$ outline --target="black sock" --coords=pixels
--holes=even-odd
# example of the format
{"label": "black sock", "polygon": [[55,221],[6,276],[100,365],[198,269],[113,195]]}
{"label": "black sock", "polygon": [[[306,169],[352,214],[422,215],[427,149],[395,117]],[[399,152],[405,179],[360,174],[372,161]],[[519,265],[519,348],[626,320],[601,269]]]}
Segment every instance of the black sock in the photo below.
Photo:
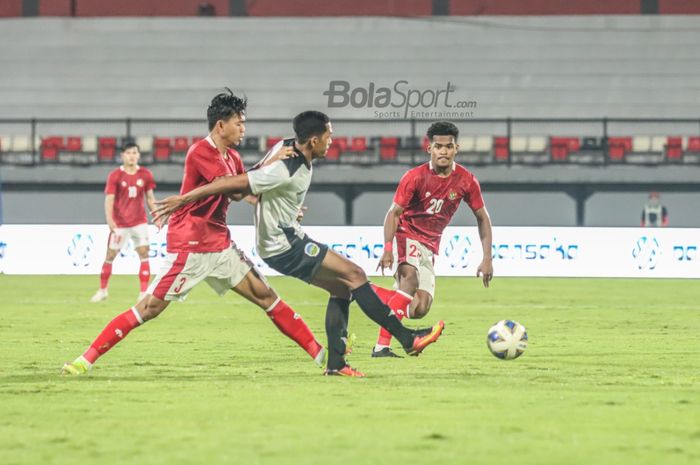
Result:
{"label": "black sock", "polygon": [[356,301],[365,314],[371,319],[391,333],[402,345],[406,349],[411,349],[415,335],[414,332],[405,327],[401,323],[391,311],[389,307],[382,302],[371,287],[368,281],[357,289],[351,290]]}
{"label": "black sock", "polygon": [[328,340],[328,361],[327,368],[330,370],[335,370],[343,368],[346,364],[344,357],[346,349],[347,334],[347,328],[349,317],[349,309],[350,301],[342,298],[330,297],[327,306],[326,319],[325,323]]}

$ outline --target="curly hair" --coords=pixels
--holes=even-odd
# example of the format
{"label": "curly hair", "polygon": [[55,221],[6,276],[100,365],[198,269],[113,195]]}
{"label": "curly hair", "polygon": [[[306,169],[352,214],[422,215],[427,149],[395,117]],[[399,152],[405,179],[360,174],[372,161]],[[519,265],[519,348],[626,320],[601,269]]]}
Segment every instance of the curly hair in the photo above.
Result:
{"label": "curly hair", "polygon": [[456,142],[459,135],[459,131],[457,127],[453,123],[446,121],[441,121],[433,123],[427,130],[427,134],[428,140],[432,142],[433,137],[437,135],[442,135],[453,136]]}

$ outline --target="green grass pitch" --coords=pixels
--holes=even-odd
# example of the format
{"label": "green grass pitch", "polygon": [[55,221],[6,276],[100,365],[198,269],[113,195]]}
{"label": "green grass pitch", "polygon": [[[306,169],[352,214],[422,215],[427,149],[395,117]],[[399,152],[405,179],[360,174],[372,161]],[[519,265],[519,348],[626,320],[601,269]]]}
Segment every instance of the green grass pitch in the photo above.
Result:
{"label": "green grass pitch", "polygon": [[[89,377],[67,378],[58,375],[61,364],[77,356],[116,313],[128,309],[137,293],[135,276],[114,276],[107,303],[88,304],[99,278],[0,276],[0,464],[297,464],[301,465],[482,464],[698,464],[700,460],[700,327],[698,283],[690,280],[496,279],[488,291],[476,278],[439,278],[436,301],[423,326],[444,318],[447,332],[420,357],[378,361],[368,356],[377,330],[354,304],[349,327],[359,338],[349,362],[369,375],[366,379],[325,378],[303,351],[281,336],[260,310],[232,294],[220,299],[203,284],[183,303],[174,303],[161,317],[132,332],[126,340],[100,360]],[[516,319],[527,327],[531,346],[519,360],[502,362],[489,353],[484,342],[489,325],[502,318]],[[322,342],[326,296],[319,291],[286,277],[270,280],[282,296],[303,316]]]}

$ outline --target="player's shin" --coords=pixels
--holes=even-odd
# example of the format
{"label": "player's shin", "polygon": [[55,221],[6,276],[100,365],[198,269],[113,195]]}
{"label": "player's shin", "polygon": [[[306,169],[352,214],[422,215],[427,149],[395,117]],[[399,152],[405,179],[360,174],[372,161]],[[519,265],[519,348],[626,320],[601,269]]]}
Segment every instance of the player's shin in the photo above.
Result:
{"label": "player's shin", "polygon": [[108,285],[112,272],[112,261],[105,261],[102,266],[100,276],[100,289],[107,289]]}
{"label": "player's shin", "polygon": [[279,330],[288,337],[293,340],[315,360],[323,348],[318,342],[313,334],[300,315],[288,306],[285,302],[278,298],[273,305],[265,310],[267,315]]}
{"label": "player's shin", "polygon": [[346,350],[348,333],[347,328],[349,316],[349,309],[350,301],[340,298],[332,297],[328,300],[325,325],[328,339],[328,359],[327,370],[341,370],[346,364],[344,357]]}
{"label": "player's shin", "polygon": [[415,336],[413,332],[407,328],[403,326],[399,320],[387,305],[383,304],[377,295],[370,286],[369,281],[351,292],[360,307],[367,316],[389,332],[401,343],[403,347],[411,347]]}
{"label": "player's shin", "polygon": [[143,320],[135,307],[133,307],[111,320],[97,337],[83,355],[86,361],[92,365],[96,360],[107,352],[128,335],[131,330],[143,323]]}
{"label": "player's shin", "polygon": [[139,272],[140,290],[141,294],[147,290],[150,278],[150,268],[149,259],[141,260]]}
{"label": "player's shin", "polygon": [[[387,301],[387,306],[392,310],[399,321],[406,317],[409,317],[408,310],[413,297],[405,292],[399,290],[393,292],[391,298]],[[375,350],[379,350],[385,347],[389,347],[392,336],[386,329],[380,328],[379,334]],[[373,290],[375,287],[373,284]]]}

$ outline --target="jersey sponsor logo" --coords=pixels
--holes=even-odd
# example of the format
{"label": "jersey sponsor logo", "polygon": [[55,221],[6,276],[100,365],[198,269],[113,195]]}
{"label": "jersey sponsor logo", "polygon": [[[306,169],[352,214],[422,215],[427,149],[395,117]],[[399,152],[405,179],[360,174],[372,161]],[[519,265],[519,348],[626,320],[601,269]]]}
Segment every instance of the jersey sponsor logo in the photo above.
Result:
{"label": "jersey sponsor logo", "polygon": [[121,184],[122,187],[127,187],[127,183],[124,181],[122,181]]}
{"label": "jersey sponsor logo", "polygon": [[315,257],[320,253],[320,249],[318,245],[314,243],[307,243],[304,248],[305,254],[311,257]]}
{"label": "jersey sponsor logo", "polygon": [[426,199],[428,197],[430,197],[431,193],[432,192],[427,191],[425,195]]}
{"label": "jersey sponsor logo", "polygon": [[90,260],[94,244],[93,237],[89,234],[76,233],[72,238],[70,243],[67,248],[67,253],[74,267],[86,267],[90,265]]}
{"label": "jersey sponsor logo", "polygon": [[142,187],[144,185],[144,181],[140,178],[138,180],[137,178],[136,184],[138,187]]}
{"label": "jersey sponsor logo", "polygon": [[662,252],[660,244],[656,237],[652,236],[641,236],[636,242],[632,250],[632,256],[639,270],[654,270],[658,263],[659,258]]}

